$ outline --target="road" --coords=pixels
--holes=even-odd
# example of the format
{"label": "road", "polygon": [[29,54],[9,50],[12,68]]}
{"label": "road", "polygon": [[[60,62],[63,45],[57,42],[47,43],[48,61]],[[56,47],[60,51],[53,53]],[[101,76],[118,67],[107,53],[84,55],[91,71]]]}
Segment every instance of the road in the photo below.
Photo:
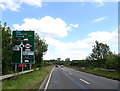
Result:
{"label": "road", "polygon": [[[64,67],[63,68],[59,67],[55,67],[54,70],[53,70],[50,78],[47,85],[48,85],[46,89],[46,90],[49,89],[84,89],[86,91],[91,91],[93,89],[118,89],[118,81],[113,80],[98,76],[97,76],[90,74],[78,71]],[[117,91],[119,90],[114,90]]]}

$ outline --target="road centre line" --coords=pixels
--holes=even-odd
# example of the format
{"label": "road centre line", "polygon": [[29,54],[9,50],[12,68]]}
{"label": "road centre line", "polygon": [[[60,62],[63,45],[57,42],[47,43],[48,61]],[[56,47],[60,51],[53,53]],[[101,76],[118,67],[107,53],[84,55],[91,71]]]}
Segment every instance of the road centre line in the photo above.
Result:
{"label": "road centre line", "polygon": [[72,75],[72,73],[68,73],[71,75]]}
{"label": "road centre line", "polygon": [[44,91],[46,91],[46,90],[48,87],[51,77],[52,74],[55,67],[54,67],[51,72],[49,76],[48,80],[45,87]]}
{"label": "road centre line", "polygon": [[79,79],[82,81],[86,83],[86,84],[90,84],[90,83],[82,79]]}

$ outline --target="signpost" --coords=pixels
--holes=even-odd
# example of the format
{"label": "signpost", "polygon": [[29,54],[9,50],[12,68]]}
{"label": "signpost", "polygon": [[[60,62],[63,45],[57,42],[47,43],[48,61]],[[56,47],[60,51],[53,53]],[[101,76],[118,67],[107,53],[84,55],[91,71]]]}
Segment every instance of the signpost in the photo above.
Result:
{"label": "signpost", "polygon": [[13,31],[13,37],[15,44],[13,48],[12,59],[12,64],[31,64],[29,65],[34,64],[34,31]]}

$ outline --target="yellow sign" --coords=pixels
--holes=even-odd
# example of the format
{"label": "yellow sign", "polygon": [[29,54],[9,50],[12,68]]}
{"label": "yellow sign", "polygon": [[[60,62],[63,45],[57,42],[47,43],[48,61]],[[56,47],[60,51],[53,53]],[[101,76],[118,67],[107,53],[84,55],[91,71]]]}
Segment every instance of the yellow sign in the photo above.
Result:
{"label": "yellow sign", "polygon": [[33,35],[28,35],[30,37]]}

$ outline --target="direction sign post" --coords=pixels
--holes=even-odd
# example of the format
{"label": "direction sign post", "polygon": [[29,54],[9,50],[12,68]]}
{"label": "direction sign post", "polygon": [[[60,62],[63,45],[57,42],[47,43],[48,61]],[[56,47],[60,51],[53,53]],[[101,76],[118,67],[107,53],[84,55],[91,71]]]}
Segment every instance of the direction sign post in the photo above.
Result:
{"label": "direction sign post", "polygon": [[15,44],[13,48],[12,57],[12,64],[34,64],[34,31],[13,31],[13,39],[15,39]]}
{"label": "direction sign post", "polygon": [[17,64],[15,64],[15,73],[17,70]]}
{"label": "direction sign post", "polygon": [[23,68],[22,66],[22,70],[23,72]]}

